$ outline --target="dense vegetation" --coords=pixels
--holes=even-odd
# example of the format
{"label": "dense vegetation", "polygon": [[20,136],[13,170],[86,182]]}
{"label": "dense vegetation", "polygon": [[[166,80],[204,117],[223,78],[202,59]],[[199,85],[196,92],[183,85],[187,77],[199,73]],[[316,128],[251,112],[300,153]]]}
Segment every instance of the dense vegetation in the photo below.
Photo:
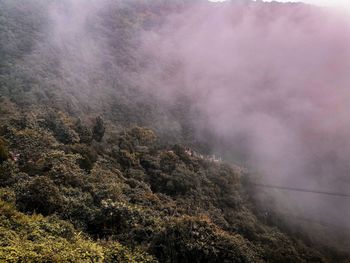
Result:
{"label": "dense vegetation", "polygon": [[[89,126],[61,112],[56,113],[33,110],[29,113],[21,113],[14,104],[3,101],[1,134],[3,158],[0,168],[2,245],[0,258],[12,261],[26,261],[44,262],[48,259],[59,262],[99,261],[112,262],[145,262],[157,260],[161,262],[255,262],[259,261],[280,262],[328,262],[331,258],[321,252],[307,246],[302,241],[284,234],[276,228],[265,224],[255,216],[241,186],[242,173],[239,169],[201,155],[177,145],[159,146],[156,136],[150,129],[138,127],[118,131],[111,125],[105,125],[99,117]],[[103,138],[100,143],[96,138],[100,139],[104,130]]]}
{"label": "dense vegetation", "polygon": [[[293,235],[283,226],[283,222],[269,222],[257,213],[242,180],[246,177],[244,172],[239,168],[198,153],[194,149],[206,148],[201,144],[191,141],[191,147],[187,146],[193,135],[186,116],[186,105],[182,104],[166,108],[148,94],[141,94],[148,98],[141,101],[137,99],[142,91],[136,89],[120,75],[113,79],[106,79],[105,72],[99,73],[90,81],[113,88],[100,91],[105,92],[102,105],[96,105],[101,98],[85,100],[77,94],[83,91],[70,80],[65,80],[66,72],[60,72],[54,63],[61,54],[59,48],[41,65],[34,65],[38,58],[30,53],[45,36],[43,27],[49,24],[47,16],[48,3],[53,1],[27,0],[0,0],[0,262],[340,262],[346,259],[346,255],[334,250],[327,250],[307,239],[305,235]],[[115,74],[122,68],[137,72],[140,66],[132,51],[136,32],[142,28],[155,26],[164,19],[163,15],[186,5],[179,0],[169,4],[165,1],[131,1],[121,8],[118,1],[106,1],[110,5],[98,15],[105,18],[92,28],[103,26],[105,35],[121,34],[118,42],[106,41],[114,55],[108,68]],[[61,86],[62,82],[72,88],[71,93]],[[91,72],[91,68],[81,73],[85,78]],[[174,123],[180,128],[174,131]],[[163,118],[157,117],[161,111]]]}

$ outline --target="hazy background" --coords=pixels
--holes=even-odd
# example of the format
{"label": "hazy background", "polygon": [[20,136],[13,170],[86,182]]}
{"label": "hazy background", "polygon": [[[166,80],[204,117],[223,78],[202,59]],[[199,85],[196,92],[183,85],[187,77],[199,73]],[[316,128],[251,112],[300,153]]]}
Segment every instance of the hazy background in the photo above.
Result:
{"label": "hazy background", "polygon": [[[22,98],[19,94],[26,94],[25,99],[17,99],[25,105],[44,102],[53,107],[62,108],[78,116],[89,114],[102,115],[113,124],[134,123],[151,127],[165,135],[172,134],[174,138],[186,138],[206,145],[208,152],[215,153],[229,162],[247,167],[251,173],[259,175],[263,183],[293,187],[348,193],[350,180],[350,117],[350,74],[350,24],[349,17],[331,9],[294,3],[290,4],[237,1],[214,3],[206,1],[173,1],[169,8],[160,1],[146,1],[135,11],[133,1],[91,0],[37,1],[28,1],[11,8],[23,16],[29,16],[40,10],[42,16],[34,19],[27,30],[36,29],[33,39],[23,47],[18,42],[15,50],[10,33],[2,37],[2,50],[22,54],[13,61],[2,60],[4,70],[12,69],[10,74],[0,74],[0,81],[11,83],[11,88],[3,86],[1,92]],[[275,198],[275,207],[281,207],[281,211],[318,221],[326,222],[340,228],[343,233],[349,233],[350,223],[349,199],[312,194],[306,194],[268,190]],[[268,212],[273,208],[266,202],[261,202],[262,209]],[[143,16],[135,16],[134,12],[139,12]]]}
{"label": "hazy background", "polygon": [[[323,6],[341,8],[349,8],[350,6],[350,5],[349,1],[345,0],[260,0],[260,1],[267,2],[272,2],[291,3],[303,3],[315,5],[319,6]],[[225,2],[228,0],[208,0],[211,2]],[[254,0],[258,2],[259,2],[259,0]]]}
{"label": "hazy background", "polygon": [[[348,70],[350,65],[350,25],[348,17],[332,10],[300,4],[256,3],[230,2],[218,4],[199,4],[181,13],[173,14],[158,31],[146,32],[144,36],[144,47],[147,53],[152,55],[156,62],[151,64],[145,74],[160,82],[158,93],[173,99],[180,92],[190,99],[192,107],[200,113],[196,119],[198,137],[209,131],[215,138],[210,145],[219,154],[234,162],[239,162],[261,175],[263,182],[275,185],[348,193],[350,178],[350,146],[348,137],[350,129],[349,78]],[[350,208],[348,199],[312,194],[285,192],[276,191],[277,205],[297,215],[342,227],[345,233],[349,231]],[[164,65],[172,64],[173,68],[165,69]],[[162,65],[160,70],[153,65]]]}

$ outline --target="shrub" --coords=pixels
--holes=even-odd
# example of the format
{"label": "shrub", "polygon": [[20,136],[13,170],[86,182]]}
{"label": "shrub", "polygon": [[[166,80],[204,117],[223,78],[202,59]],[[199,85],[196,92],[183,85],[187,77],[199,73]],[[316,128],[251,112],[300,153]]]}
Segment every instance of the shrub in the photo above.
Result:
{"label": "shrub", "polygon": [[77,162],[81,168],[88,172],[92,169],[94,164],[97,160],[98,156],[96,151],[91,147],[83,144],[75,144],[70,147],[71,152],[75,154],[80,154],[82,158],[78,159]]}
{"label": "shrub", "polygon": [[91,241],[82,235],[77,234],[71,224],[57,219],[53,217],[45,218],[39,215],[28,216],[21,213],[17,212],[13,206],[0,200],[0,262],[36,262],[40,263],[49,262],[102,262],[104,257],[103,247]]}
{"label": "shrub", "polygon": [[95,119],[95,123],[93,129],[93,139],[97,141],[97,142],[101,142],[105,132],[105,129],[104,122],[101,116],[100,116]]}
{"label": "shrub", "polygon": [[79,119],[76,123],[74,129],[78,134],[80,139],[80,143],[84,143],[89,144],[91,143],[93,139],[93,135],[91,129],[90,129],[84,125],[83,124],[81,120]]}
{"label": "shrub", "polygon": [[7,145],[4,139],[0,138],[0,164],[1,164],[9,158],[9,152],[7,146]]}
{"label": "shrub", "polygon": [[122,245],[118,243],[111,243],[106,246],[105,258],[104,262],[107,263],[124,263],[128,262],[133,263],[133,262],[148,263],[154,263],[158,262],[155,258],[151,256],[140,250],[133,250],[133,251]]}
{"label": "shrub", "polygon": [[77,187],[81,187],[84,185],[84,181],[86,177],[86,173],[79,166],[77,162],[81,159],[81,156],[77,154],[67,154],[62,151],[52,151],[44,155],[40,162],[42,162],[43,170],[56,184],[61,185]]}
{"label": "shrub", "polygon": [[16,191],[17,205],[21,210],[31,212],[36,212],[40,213],[44,215],[49,215],[56,212],[61,211],[64,206],[64,202],[63,197],[60,192],[57,186],[53,182],[50,178],[42,176],[38,176],[30,179],[29,181],[18,184]]}
{"label": "shrub", "polygon": [[159,234],[154,240],[151,247],[152,253],[154,253],[161,262],[174,262],[189,263],[215,262],[219,263],[224,262],[236,262],[238,263],[259,262],[258,250],[238,235],[231,235],[217,228],[208,218],[190,217],[186,216],[175,220],[167,225],[164,231]]}
{"label": "shrub", "polygon": [[137,127],[132,128],[129,133],[131,137],[135,138],[137,140],[137,144],[139,145],[143,145],[148,146],[154,143],[156,139],[156,135],[155,134],[152,130],[147,128],[141,127],[135,126]]}
{"label": "shrub", "polygon": [[8,188],[0,188],[0,200],[4,201],[8,203],[15,204],[16,198],[15,193],[12,189]]}
{"label": "shrub", "polygon": [[59,141],[65,144],[76,143],[80,140],[79,136],[73,128],[74,125],[69,117],[61,112],[57,113],[50,112],[46,117],[45,115],[45,121],[44,126],[50,130],[51,130],[55,138]]}

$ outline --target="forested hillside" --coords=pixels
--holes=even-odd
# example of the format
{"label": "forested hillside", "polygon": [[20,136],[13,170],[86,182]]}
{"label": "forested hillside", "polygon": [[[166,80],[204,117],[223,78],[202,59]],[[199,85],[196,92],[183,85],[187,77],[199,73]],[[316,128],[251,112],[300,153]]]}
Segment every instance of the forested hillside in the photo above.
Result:
{"label": "forested hillside", "polygon": [[[233,163],[231,159],[222,160],[212,155],[214,142],[219,140],[209,128],[197,125],[198,120],[205,122],[205,117],[183,92],[168,94],[163,86],[166,76],[179,75],[179,63],[165,63],[146,51],[147,39],[170,18],[196,4],[214,6],[206,1],[124,0],[87,1],[85,5],[79,0],[0,0],[0,262],[233,262],[349,262],[349,256],[339,237],[335,243],[321,232],[317,238],[302,230],[310,224],[305,222],[291,226],[281,214],[263,211],[256,202],[248,171]],[[241,2],[232,8],[246,8],[259,3]],[[148,75],[152,65],[155,69],[154,75]],[[282,5],[275,8],[294,8]],[[315,226],[316,232],[323,227]],[[161,77],[162,81],[154,82]]]}

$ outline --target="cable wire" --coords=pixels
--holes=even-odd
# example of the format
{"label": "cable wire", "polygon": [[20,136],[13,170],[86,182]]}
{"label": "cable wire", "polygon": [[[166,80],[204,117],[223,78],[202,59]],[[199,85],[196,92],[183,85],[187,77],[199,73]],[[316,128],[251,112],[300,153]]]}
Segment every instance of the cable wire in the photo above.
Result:
{"label": "cable wire", "polygon": [[350,194],[344,193],[329,192],[327,191],[315,190],[299,188],[292,187],[280,186],[266,184],[254,183],[249,183],[252,185],[258,187],[270,188],[274,189],[290,191],[301,192],[317,194],[341,197],[350,198]]}

